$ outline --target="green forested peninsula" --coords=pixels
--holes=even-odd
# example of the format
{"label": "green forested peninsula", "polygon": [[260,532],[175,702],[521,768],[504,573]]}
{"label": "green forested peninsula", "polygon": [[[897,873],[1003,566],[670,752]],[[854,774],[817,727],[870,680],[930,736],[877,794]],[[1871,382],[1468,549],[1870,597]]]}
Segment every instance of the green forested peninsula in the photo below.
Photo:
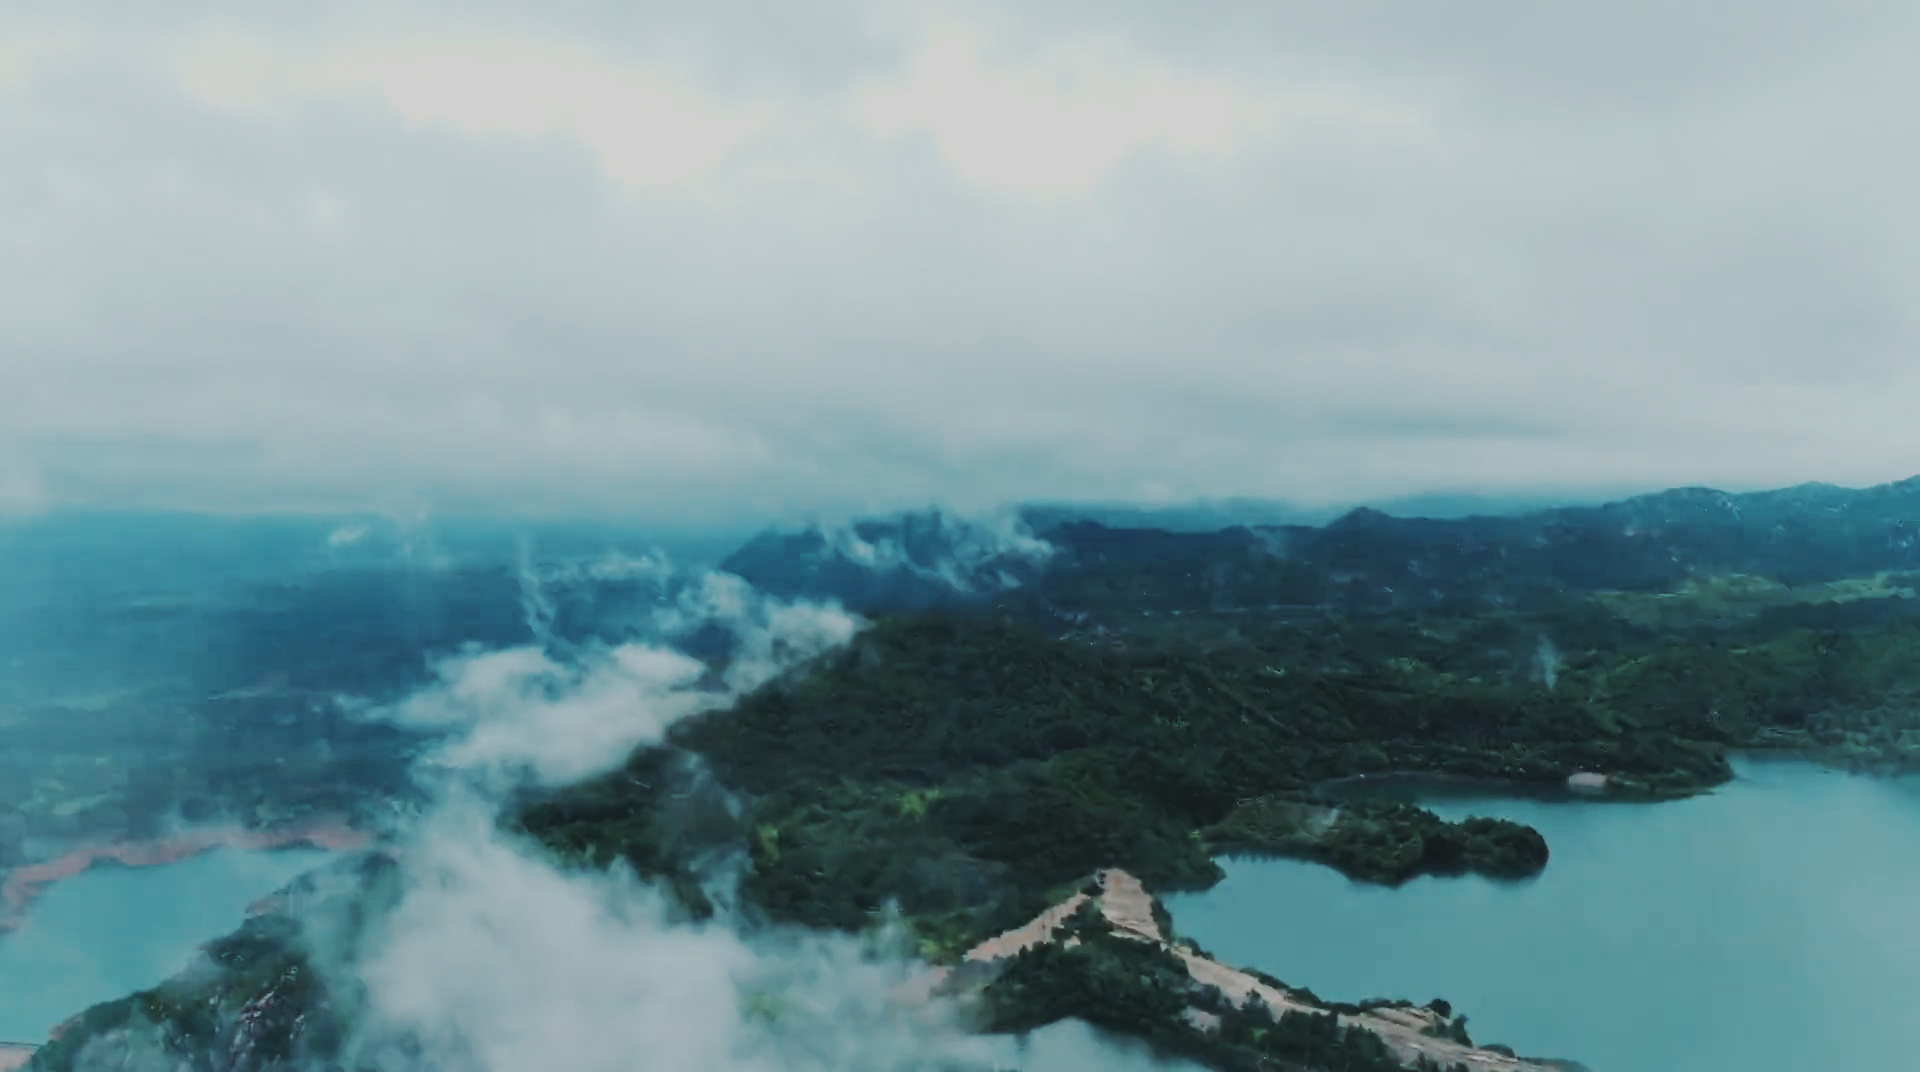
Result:
{"label": "green forested peninsula", "polygon": [[[1378,884],[1471,872],[1518,881],[1550,865],[1550,848],[1533,829],[1500,820],[1446,821],[1389,793],[1354,791],[1405,777],[1465,780],[1514,792],[1647,800],[1705,791],[1730,777],[1729,750],[1782,748],[1859,770],[1920,767],[1920,483],[1854,492],[1814,487],[1747,497],[1688,490],[1599,508],[1446,523],[1359,513],[1322,528],[1173,533],[1064,521],[1011,551],[951,568],[952,534],[937,517],[866,526],[856,537],[892,546],[909,568],[875,577],[816,534],[757,539],[728,565],[769,592],[841,599],[872,620],[851,646],[775,680],[730,709],[693,717],[601,778],[520,800],[507,821],[571,864],[601,868],[619,859],[673,890],[691,915],[705,915],[711,861],[744,856],[743,907],[751,919],[860,930],[898,910],[928,960],[944,963],[1070,896],[1099,868],[1125,868],[1159,891],[1210,885],[1220,856],[1242,853],[1300,856]],[[1014,1030],[1070,1015],[1142,1034],[1220,1067],[1377,1068],[1396,1058],[1326,1017],[1263,1022],[1253,1010],[1207,1007],[1164,956],[1083,922],[1082,943],[1015,958],[983,993],[985,1026]],[[1197,1008],[1222,1018],[1210,1042],[1181,1017]]]}
{"label": "green forested peninsula", "polygon": [[[601,860],[621,855],[649,874],[679,875],[710,838],[737,838],[752,853],[751,899],[775,917],[850,928],[896,900],[940,956],[1028,916],[1097,866],[1124,866],[1162,888],[1204,886],[1215,879],[1214,855],[1273,852],[1321,860],[1359,879],[1391,883],[1424,873],[1526,877],[1547,864],[1549,849],[1532,830],[1493,820],[1448,825],[1416,806],[1343,794],[1338,780],[1415,772],[1485,780],[1522,792],[1566,793],[1572,775],[1604,775],[1604,793],[1629,799],[1697,792],[1729,777],[1728,748],[1786,746],[1845,763],[1899,766],[1920,752],[1920,721],[1901,700],[1920,688],[1920,623],[1858,602],[1860,622],[1821,629],[1766,620],[1691,629],[1591,628],[1544,670],[1540,645],[1581,635],[1586,613],[1385,618],[1286,624],[1198,621],[1097,638],[1053,635],[991,614],[886,618],[848,649],[723,711],[678,726],[667,747],[637,754],[624,770],[534,805],[522,817],[527,828],[560,851]],[[705,829],[659,807],[660,795],[681,792],[675,751],[701,755],[717,779],[750,801],[736,828],[718,818]]]}
{"label": "green forested peninsula", "polygon": [[[1730,777],[1730,749],[1786,749],[1852,768],[1902,770],[1920,760],[1920,605],[1912,524],[1916,489],[1896,485],[1871,507],[1809,514],[1803,501],[1766,497],[1742,520],[1738,498],[1681,493],[1576,516],[1439,523],[1361,515],[1310,533],[1161,534],[1072,524],[1049,534],[1058,555],[1017,589],[975,600],[902,599],[866,581],[856,594],[879,607],[876,624],[847,649],[722,711],[688,722],[621,771],[537,803],[521,814],[526,830],[573,859],[622,858],[693,893],[690,861],[718,843],[743,844],[750,856],[748,903],[774,919],[859,928],[897,904],[936,961],[1029,918],[1099,866],[1127,867],[1161,890],[1209,885],[1218,855],[1259,852],[1316,859],[1366,882],[1471,872],[1517,880],[1548,866],[1550,848],[1534,830],[1501,820],[1446,823],[1418,806],[1349,790],[1389,774],[1465,779],[1515,792],[1651,799],[1701,792]],[[747,802],[737,820],[712,804],[707,826],[662,817],[664,799],[685,812],[708,772]],[[1104,1021],[1099,987],[1059,983],[1077,1015]]]}

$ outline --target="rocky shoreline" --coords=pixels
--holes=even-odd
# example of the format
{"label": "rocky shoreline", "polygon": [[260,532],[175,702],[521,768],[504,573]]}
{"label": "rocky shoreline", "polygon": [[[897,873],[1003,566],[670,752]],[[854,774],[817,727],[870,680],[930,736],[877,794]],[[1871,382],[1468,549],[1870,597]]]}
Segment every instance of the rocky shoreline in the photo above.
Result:
{"label": "rocky shoreline", "polygon": [[[156,841],[117,841],[78,846],[52,859],[0,872],[0,935],[17,929],[24,923],[31,903],[52,884],[104,863],[130,867],[148,867],[169,864],[221,848],[258,852],[307,847],[346,852],[367,846],[371,837],[335,817],[281,829],[252,829],[240,827],[202,827]],[[10,1067],[0,1062],[0,1072]]]}
{"label": "rocky shoreline", "polygon": [[[1042,913],[1027,924],[982,943],[965,954],[959,967],[937,967],[911,984],[902,996],[921,1001],[938,995],[957,996],[991,976],[996,966],[1035,946],[1060,941],[1058,932],[1090,900],[1120,936],[1154,945],[1178,958],[1195,984],[1216,989],[1236,1006],[1257,998],[1278,1018],[1288,1012],[1323,1013],[1332,1011],[1249,971],[1232,967],[1168,938],[1155,917],[1155,900],[1138,879],[1124,871],[1109,868],[1095,877],[1099,893],[1081,892]],[[1415,1007],[1384,1007],[1338,1015],[1340,1024],[1374,1033],[1410,1068],[1423,1059],[1446,1067],[1463,1066],[1473,1072],[1564,1072],[1580,1067],[1572,1062],[1512,1056],[1494,1049],[1460,1043],[1440,1034],[1447,1021],[1432,1009]],[[1187,1023],[1201,1033],[1218,1030],[1218,1017],[1201,1009],[1188,1009]]]}

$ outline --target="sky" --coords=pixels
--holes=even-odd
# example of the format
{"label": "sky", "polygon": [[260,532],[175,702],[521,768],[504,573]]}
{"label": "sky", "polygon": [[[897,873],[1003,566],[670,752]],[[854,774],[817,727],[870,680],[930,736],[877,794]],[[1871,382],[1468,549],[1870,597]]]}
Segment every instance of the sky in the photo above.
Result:
{"label": "sky", "polygon": [[958,4],[714,0],[698,5],[602,0],[320,5],[75,0],[0,9],[0,514],[82,505],[207,510],[429,510],[706,521],[941,504],[975,508],[1029,498],[1164,501],[1233,495],[1342,503],[1429,490],[1527,491],[1707,484],[1738,489],[1820,480],[1862,485],[1920,473],[1920,130],[1908,113],[1920,94],[1920,8],[1905,3],[1672,0],[1566,5],[1031,0]]}

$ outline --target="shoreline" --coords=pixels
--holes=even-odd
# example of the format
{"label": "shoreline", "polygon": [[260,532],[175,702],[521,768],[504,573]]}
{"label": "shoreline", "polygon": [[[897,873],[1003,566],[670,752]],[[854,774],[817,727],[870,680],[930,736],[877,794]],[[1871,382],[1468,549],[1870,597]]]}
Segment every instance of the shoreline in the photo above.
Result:
{"label": "shoreline", "polygon": [[[0,883],[0,936],[18,929],[26,922],[28,908],[49,886],[103,864],[137,867],[163,866],[223,848],[245,851],[275,851],[305,846],[343,853],[364,847],[372,841],[371,836],[348,825],[343,819],[330,818],[279,830],[262,830],[237,827],[212,827],[195,829],[154,841],[111,841],[78,846],[52,859],[6,871]],[[9,1067],[0,1063],[0,1072]]]}
{"label": "shoreline", "polygon": [[1797,744],[1748,743],[1724,748],[1724,755],[1735,769],[1729,778],[1684,789],[1649,791],[1636,788],[1631,778],[1599,771],[1581,771],[1557,782],[1403,769],[1349,775],[1315,782],[1309,790],[1335,801],[1378,799],[1422,805],[1429,799],[1470,799],[1481,798],[1534,801],[1551,804],[1647,805],[1676,802],[1710,795],[1743,777],[1737,765],[1809,766],[1836,774],[1891,779],[1920,776],[1920,771],[1894,765],[1876,766],[1865,759],[1848,764],[1823,751]]}
{"label": "shoreline", "polygon": [[0,1042],[0,1072],[10,1072],[23,1067],[32,1057],[39,1047],[30,1044],[9,1042]]}
{"label": "shoreline", "polygon": [[[918,1003],[955,993],[1026,949],[1059,941],[1058,930],[1084,905],[1091,901],[1120,936],[1159,947],[1180,960],[1194,984],[1215,989],[1235,1006],[1257,999],[1277,1018],[1291,1012],[1314,1014],[1334,1013],[1342,1026],[1373,1032],[1410,1069],[1423,1059],[1437,1062],[1443,1067],[1463,1066],[1471,1072],[1564,1072],[1581,1066],[1559,1059],[1517,1056],[1481,1045],[1463,1044],[1435,1034],[1447,1021],[1427,1008],[1387,1006],[1348,1012],[1322,1003],[1257,972],[1231,966],[1169,938],[1155,918],[1156,899],[1132,874],[1116,868],[1096,873],[1097,893],[1080,892],[1046,910],[1026,924],[986,940],[964,954],[958,965],[932,966],[896,991],[903,1000]],[[1203,1036],[1219,1029],[1218,1017],[1196,1008],[1187,1009],[1186,1025]]]}
{"label": "shoreline", "polygon": [[[1491,776],[1479,776],[1405,769],[1344,776],[1315,783],[1310,791],[1338,802],[1378,800],[1418,804],[1430,799],[1496,799],[1537,801],[1552,804],[1641,804],[1662,803],[1711,793],[1726,782],[1716,782],[1674,791],[1649,791],[1635,788],[1632,779],[1613,773],[1583,770],[1556,781],[1537,781]],[[1739,754],[1729,749],[1729,757]]]}

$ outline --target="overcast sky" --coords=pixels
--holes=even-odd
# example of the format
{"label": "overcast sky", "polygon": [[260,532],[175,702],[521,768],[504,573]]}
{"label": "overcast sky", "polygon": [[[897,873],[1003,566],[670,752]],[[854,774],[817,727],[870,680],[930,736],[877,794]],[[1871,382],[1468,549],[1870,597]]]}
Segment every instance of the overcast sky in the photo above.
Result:
{"label": "overcast sky", "polygon": [[1876,482],[1920,472],[1920,63],[1920,6],[1907,3],[1651,0],[1575,5],[1026,0],[959,6],[736,0],[657,4],[621,0],[303,5],[71,1],[0,12],[0,512],[74,503],[228,509],[477,509],[696,518],[1029,498],[1175,498],[1242,494],[1337,501],[1423,490]]}

